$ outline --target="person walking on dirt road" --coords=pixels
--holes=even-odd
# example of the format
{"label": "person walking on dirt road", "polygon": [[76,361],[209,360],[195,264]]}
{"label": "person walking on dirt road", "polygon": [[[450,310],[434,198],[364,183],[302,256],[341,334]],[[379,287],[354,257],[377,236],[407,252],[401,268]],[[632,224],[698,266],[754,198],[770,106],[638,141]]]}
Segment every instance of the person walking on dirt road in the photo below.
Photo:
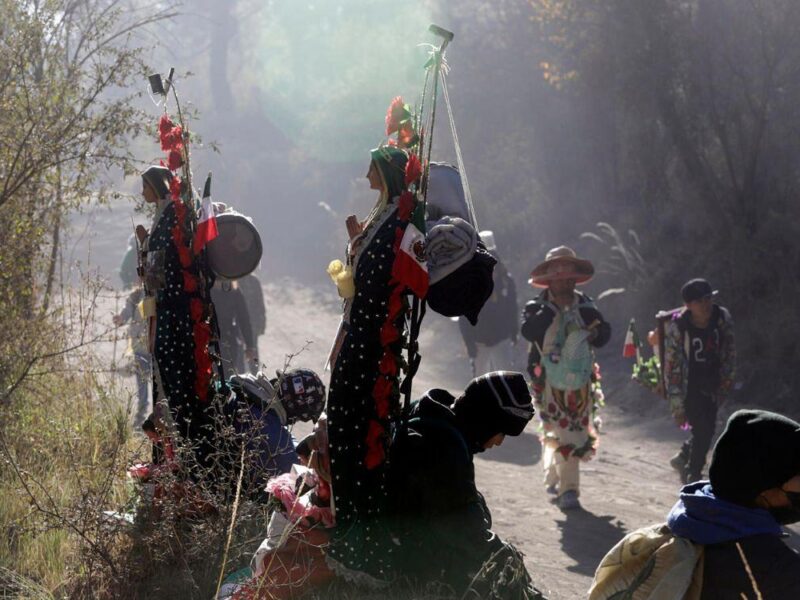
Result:
{"label": "person walking on dirt road", "polygon": [[518,334],[518,310],[516,286],[513,278],[498,255],[493,232],[487,230],[479,232],[480,237],[486,248],[497,261],[493,274],[494,288],[492,294],[481,310],[478,322],[473,326],[465,315],[458,317],[459,328],[470,360],[473,378],[492,371],[513,369],[514,365],[514,350]]}
{"label": "person walking on dirt road", "polygon": [[590,261],[578,258],[571,248],[563,246],[548,251],[545,260],[533,270],[530,281],[533,286],[545,289],[537,298],[527,303],[523,311],[522,336],[531,343],[527,369],[532,381],[536,406],[542,421],[543,466],[545,470],[545,484],[549,493],[558,494],[558,505],[564,510],[579,508],[579,461],[590,459],[596,451],[597,435],[593,422],[595,401],[592,385],[596,370],[593,348],[604,346],[610,339],[611,329],[589,296],[575,290],[575,286],[585,283],[593,276],[594,268]]}
{"label": "person walking on dirt road", "polygon": [[681,292],[685,306],[668,314],[664,327],[664,378],[667,398],[674,417],[678,425],[691,428],[691,435],[670,462],[679,474],[683,483],[700,480],[714,433],[718,407],[725,403],[733,385],[735,369],[735,348],[732,319],[727,309],[712,301],[717,293],[706,280],[697,278],[686,282]]}

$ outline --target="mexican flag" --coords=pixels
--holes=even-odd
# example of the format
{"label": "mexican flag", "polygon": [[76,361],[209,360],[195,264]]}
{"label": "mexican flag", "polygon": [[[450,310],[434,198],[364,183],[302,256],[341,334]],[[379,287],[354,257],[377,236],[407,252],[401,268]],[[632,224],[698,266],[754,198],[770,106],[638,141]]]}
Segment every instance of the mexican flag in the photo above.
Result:
{"label": "mexican flag", "polygon": [[206,244],[218,236],[217,224],[211,197],[211,173],[209,173],[205,183],[202,201],[200,209],[198,213],[198,222],[193,241],[193,250],[195,254],[198,254]]}
{"label": "mexican flag", "polygon": [[631,318],[627,330],[624,342],[623,353],[623,357],[628,358],[636,357],[639,361],[639,354],[640,344],[639,337],[636,330],[635,323],[635,319]]}
{"label": "mexican flag", "polygon": [[422,203],[418,202],[414,209],[405,231],[393,264],[392,275],[394,279],[406,285],[420,300],[426,296],[429,284],[429,278],[424,251],[425,233],[424,208]]}

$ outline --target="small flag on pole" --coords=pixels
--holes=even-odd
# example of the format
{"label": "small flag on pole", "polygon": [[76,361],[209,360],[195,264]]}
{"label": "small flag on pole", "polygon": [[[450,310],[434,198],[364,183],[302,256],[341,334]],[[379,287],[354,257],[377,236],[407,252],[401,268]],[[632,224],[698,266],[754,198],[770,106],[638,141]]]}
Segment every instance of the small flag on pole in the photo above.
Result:
{"label": "small flag on pole", "polygon": [[193,242],[193,250],[195,254],[198,254],[206,244],[216,238],[218,234],[217,224],[211,197],[211,174],[209,171],[205,184],[200,210],[198,214],[198,223]]}
{"label": "small flag on pole", "polygon": [[638,362],[640,355],[640,344],[639,337],[636,330],[635,323],[635,319],[632,317],[629,323],[624,342],[623,353],[623,357],[628,358],[636,357]]}
{"label": "small flag on pole", "polygon": [[425,232],[424,209],[420,202],[414,210],[405,231],[393,265],[392,274],[396,280],[408,286],[416,296],[422,299],[426,296],[429,284],[429,276],[424,252]]}

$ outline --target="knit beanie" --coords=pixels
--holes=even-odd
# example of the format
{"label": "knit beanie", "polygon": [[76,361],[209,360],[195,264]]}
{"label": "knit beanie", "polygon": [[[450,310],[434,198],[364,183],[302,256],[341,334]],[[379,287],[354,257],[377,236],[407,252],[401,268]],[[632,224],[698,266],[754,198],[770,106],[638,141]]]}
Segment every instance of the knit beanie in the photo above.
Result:
{"label": "knit beanie", "polygon": [[800,424],[779,414],[760,410],[739,410],[730,417],[722,434],[714,447],[709,473],[714,494],[719,498],[745,506],[754,506],[757,496],[767,489],[779,487],[794,476],[800,474]]}
{"label": "knit beanie", "polygon": [[452,407],[457,422],[468,443],[474,451],[480,450],[489,439],[499,433],[514,436],[520,435],[534,413],[527,382],[521,373],[506,371],[495,371],[474,379],[469,383],[462,396],[456,399]]}

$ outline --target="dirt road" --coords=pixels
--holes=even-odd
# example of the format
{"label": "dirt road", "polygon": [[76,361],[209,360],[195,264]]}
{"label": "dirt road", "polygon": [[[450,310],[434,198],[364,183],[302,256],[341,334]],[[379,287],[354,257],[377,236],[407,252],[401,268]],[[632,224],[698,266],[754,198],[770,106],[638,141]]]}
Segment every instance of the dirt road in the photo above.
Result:
{"label": "dirt road", "polygon": [[[535,582],[552,600],[584,599],[595,569],[604,554],[626,533],[644,525],[662,521],[675,501],[680,484],[668,462],[685,435],[673,425],[658,399],[628,380],[629,363],[606,365],[604,384],[608,405],[603,412],[604,423],[598,456],[581,467],[582,510],[565,514],[551,503],[541,481],[540,449],[534,420],[519,438],[508,438],[501,447],[477,456],[476,481],[492,512],[495,532],[520,547]],[[261,354],[270,368],[284,363],[284,354],[312,342],[294,361],[321,370],[338,322],[339,307],[330,288],[301,289],[289,282],[265,286],[269,320],[267,334],[261,341]],[[415,395],[433,386],[459,391],[470,380],[467,358],[455,323],[429,312],[421,339],[422,365],[414,384]],[[800,536],[793,535],[793,545],[800,549]],[[719,418],[726,418],[731,409]]]}
{"label": "dirt road", "polygon": [[[492,512],[495,532],[520,547],[536,584],[554,600],[569,600],[584,598],[597,564],[609,548],[627,532],[644,525],[663,521],[674,501],[680,486],[676,475],[668,466],[669,457],[675,452],[684,435],[671,422],[658,399],[628,381],[629,363],[615,362],[616,350],[606,352],[604,387],[608,404],[603,413],[604,424],[598,456],[581,467],[582,510],[564,513],[551,503],[541,482],[540,447],[536,434],[536,418],[519,438],[508,438],[501,447],[477,456],[476,481]],[[290,363],[322,371],[341,311],[332,288],[320,276],[320,285],[309,289],[286,279],[265,286],[268,316],[267,335],[260,338],[260,357],[270,370],[284,367],[287,354],[296,354]],[[456,324],[433,313],[426,320],[421,338],[422,365],[414,385],[415,396],[431,387],[444,387],[458,393],[470,379],[466,357]],[[794,534],[791,544],[800,549],[800,537]],[[619,336],[611,345],[621,346]],[[730,408],[719,419],[726,418]]]}

